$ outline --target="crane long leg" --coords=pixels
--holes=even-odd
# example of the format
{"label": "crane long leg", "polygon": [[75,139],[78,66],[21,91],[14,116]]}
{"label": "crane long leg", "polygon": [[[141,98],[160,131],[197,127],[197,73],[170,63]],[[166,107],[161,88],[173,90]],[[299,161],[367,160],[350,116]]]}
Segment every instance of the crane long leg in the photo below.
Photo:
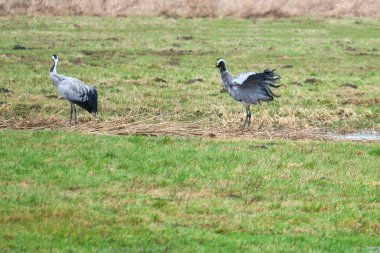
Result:
{"label": "crane long leg", "polygon": [[243,127],[243,130],[248,122],[248,127],[250,124],[251,116],[250,107],[249,105],[245,107],[246,109],[246,117]]}
{"label": "crane long leg", "polygon": [[250,125],[251,119],[251,115],[250,106],[249,104],[247,108],[248,123],[248,128]]}
{"label": "crane long leg", "polygon": [[70,127],[72,124],[72,117],[73,109],[73,105],[74,104],[70,103],[71,108],[70,111]]}
{"label": "crane long leg", "polygon": [[74,107],[75,121],[75,126],[77,123],[77,111],[75,103],[73,106]]}

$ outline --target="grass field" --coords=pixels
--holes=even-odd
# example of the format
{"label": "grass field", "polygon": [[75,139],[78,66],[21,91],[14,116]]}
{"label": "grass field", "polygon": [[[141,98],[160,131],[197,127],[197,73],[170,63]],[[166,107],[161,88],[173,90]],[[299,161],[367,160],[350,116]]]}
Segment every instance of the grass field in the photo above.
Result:
{"label": "grass field", "polygon": [[[301,129],[316,127],[336,131],[353,131],[359,129],[379,129],[380,119],[380,79],[378,64],[380,57],[380,24],[378,20],[352,20],[348,19],[320,21],[305,19],[262,20],[133,18],[61,17],[1,17],[0,42],[1,89],[0,98],[1,107],[0,112],[3,119],[15,118],[38,119],[43,122],[50,116],[58,120],[68,119],[69,106],[66,101],[57,99],[57,92],[47,76],[52,63],[51,55],[57,53],[61,59],[57,72],[78,78],[97,87],[100,95],[100,121],[116,117],[126,117],[125,121],[142,119],[148,115],[172,114],[171,121],[197,120],[209,117],[212,125],[231,123],[240,125],[245,116],[243,107],[220,90],[220,77],[215,65],[216,59],[222,57],[226,60],[230,71],[237,74],[244,71],[260,71],[267,67],[277,69],[286,85],[276,92],[282,96],[277,102],[253,108],[253,128],[263,125],[265,129]],[[90,115],[80,112],[79,119],[81,123],[93,119]],[[346,84],[356,85],[357,89],[344,86]],[[17,45],[27,50],[15,50]]]}
{"label": "grass field", "polygon": [[[185,122],[202,122],[199,127],[241,126],[245,115],[243,107],[221,91],[220,78],[214,62],[222,56],[232,73],[276,68],[285,85],[276,92],[282,96],[275,102],[254,107],[252,132],[259,126],[269,133],[319,128],[324,131],[351,132],[365,129],[380,130],[380,78],[378,65],[380,58],[380,20],[367,19],[337,19],[315,20],[306,18],[241,20],[237,19],[204,19],[77,17],[0,17],[0,177],[0,252],[178,252],[377,252],[380,242],[380,144],[305,140],[301,141],[247,139],[159,137],[94,135],[65,130],[68,124],[69,104],[58,97],[48,75],[52,64],[51,55],[55,53],[61,58],[57,72],[78,78],[98,88],[100,111],[96,119],[79,109],[79,124],[116,122],[120,123],[143,122],[147,118],[178,124]],[[8,123],[33,122],[42,127],[54,120],[61,130],[51,131],[13,131],[5,129]]]}
{"label": "grass field", "polygon": [[307,141],[292,142],[224,141],[190,138],[97,136],[54,131],[2,131],[0,135],[1,153],[0,222],[0,251],[114,252],[206,252],[210,251],[225,252],[239,251],[260,252],[371,252],[371,247],[380,246],[380,145]]}

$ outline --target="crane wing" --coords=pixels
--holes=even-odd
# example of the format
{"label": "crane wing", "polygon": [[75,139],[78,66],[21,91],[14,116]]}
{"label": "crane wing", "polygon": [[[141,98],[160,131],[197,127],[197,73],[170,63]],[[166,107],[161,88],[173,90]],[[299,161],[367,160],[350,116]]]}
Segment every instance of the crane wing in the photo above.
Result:
{"label": "crane wing", "polygon": [[277,83],[280,78],[280,76],[275,73],[275,70],[271,70],[267,69],[260,73],[248,72],[246,72],[242,73],[235,77],[232,81],[234,85],[240,85],[244,86],[255,85],[262,85],[275,88],[276,88],[282,85],[277,85]]}
{"label": "crane wing", "polygon": [[238,75],[233,78],[232,83],[235,85],[240,85],[244,83],[248,77],[255,74],[254,72],[244,72]]}
{"label": "crane wing", "polygon": [[69,101],[76,102],[83,102],[88,101],[90,97],[96,93],[96,89],[88,86],[78,79],[66,77],[66,78],[59,83],[58,90],[62,96],[69,100]]}
{"label": "crane wing", "polygon": [[246,72],[239,75],[233,79],[232,83],[235,84],[231,88],[231,94],[236,100],[247,103],[251,104],[255,104],[255,103],[272,101],[274,96],[278,96],[272,92],[271,88],[276,88],[281,87],[277,83],[280,78],[280,76],[275,73],[274,70],[265,70],[260,73]]}

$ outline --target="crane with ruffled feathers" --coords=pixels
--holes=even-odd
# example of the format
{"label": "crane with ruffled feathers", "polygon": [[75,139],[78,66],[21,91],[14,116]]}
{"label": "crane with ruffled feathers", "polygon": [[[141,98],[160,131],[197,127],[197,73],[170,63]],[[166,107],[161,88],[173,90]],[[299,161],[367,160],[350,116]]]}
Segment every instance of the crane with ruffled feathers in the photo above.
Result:
{"label": "crane with ruffled feathers", "polygon": [[271,88],[277,88],[282,85],[277,83],[280,79],[280,76],[275,73],[275,70],[265,69],[262,73],[246,72],[242,73],[234,77],[228,70],[227,72],[226,64],[223,59],[219,58],[216,63],[216,67],[220,70],[221,78],[223,84],[225,88],[232,97],[237,101],[241,102],[244,106],[246,110],[246,118],[243,126],[243,130],[247,124],[250,125],[251,117],[250,105],[257,104],[264,102],[269,102],[273,100],[277,95],[272,92]]}

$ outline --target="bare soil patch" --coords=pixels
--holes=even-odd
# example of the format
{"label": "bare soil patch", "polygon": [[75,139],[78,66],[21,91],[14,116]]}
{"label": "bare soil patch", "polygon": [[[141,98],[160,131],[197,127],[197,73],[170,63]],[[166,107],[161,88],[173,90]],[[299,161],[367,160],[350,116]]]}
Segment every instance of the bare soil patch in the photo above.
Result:
{"label": "bare soil patch", "polygon": [[356,89],[358,88],[358,86],[354,84],[348,83],[344,83],[346,84],[342,84],[341,87],[346,87]]}
{"label": "bare soil patch", "polygon": [[0,93],[9,93],[12,92],[8,89],[4,87],[0,87]]}
{"label": "bare soil patch", "polygon": [[316,78],[315,78],[308,78],[303,82],[311,84],[317,84],[322,82],[318,79]]}
{"label": "bare soil patch", "polygon": [[200,78],[194,78],[189,80],[188,79],[187,84],[191,84],[199,82],[204,82],[204,79]]}

